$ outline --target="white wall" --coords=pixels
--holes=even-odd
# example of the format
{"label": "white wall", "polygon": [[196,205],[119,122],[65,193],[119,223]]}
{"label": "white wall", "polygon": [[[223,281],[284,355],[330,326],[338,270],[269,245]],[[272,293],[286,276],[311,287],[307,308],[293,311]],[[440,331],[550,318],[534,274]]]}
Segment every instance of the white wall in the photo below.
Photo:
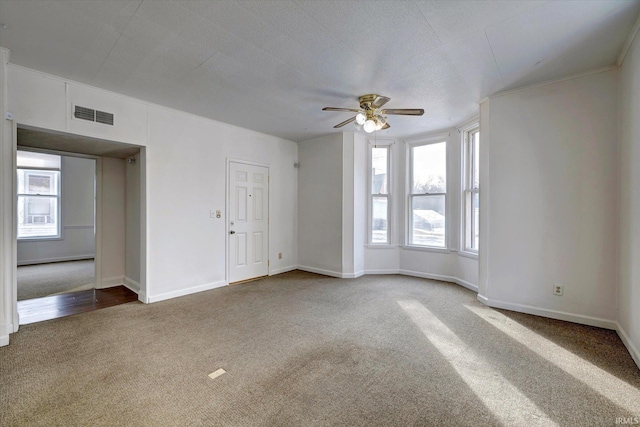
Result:
{"label": "white wall", "polygon": [[353,199],[353,221],[354,233],[353,237],[354,245],[353,267],[354,275],[357,276],[364,274],[365,266],[365,246],[367,242],[367,230],[366,223],[368,202],[367,197],[362,197],[362,193],[366,196],[367,190],[367,141],[364,135],[355,133],[353,137],[353,148],[354,155],[352,168],[354,180]]}
{"label": "white wall", "polygon": [[[488,168],[481,169],[481,174],[489,171],[488,200],[483,196],[481,203],[489,206],[488,230],[483,228],[481,239],[488,238],[487,285],[484,296],[490,305],[607,327],[614,327],[616,318],[617,220],[617,70],[611,70],[494,96],[490,100],[489,130],[491,139],[482,134],[482,150],[488,149]],[[553,296],[554,283],[564,284],[564,296]]]}
{"label": "white wall", "polygon": [[[147,114],[148,104],[136,99],[80,84],[13,64],[9,64],[8,69],[9,84],[8,91],[9,106],[15,121],[22,125],[86,136],[112,141],[141,145],[146,145],[148,141],[148,122]],[[72,113],[74,104],[115,114],[114,126],[102,125],[74,118]]]}
{"label": "white wall", "polygon": [[102,216],[101,220],[102,234],[100,246],[101,268],[100,279],[96,286],[98,288],[115,286],[123,284],[125,272],[125,208],[126,198],[125,193],[126,171],[124,159],[103,157],[102,162],[102,190],[101,194],[102,202]]}
{"label": "white wall", "polygon": [[140,154],[130,157],[135,161],[126,163],[125,214],[125,276],[124,280],[126,285],[136,292],[139,291],[141,279],[140,272],[140,241],[141,237],[140,222],[141,211],[140,206]]}
{"label": "white wall", "polygon": [[[13,65],[9,65],[9,104],[15,121],[24,125],[142,146],[141,169],[141,231],[143,242],[140,248],[141,264],[147,266],[140,273],[142,299],[147,303],[200,291],[226,284],[226,164],[227,158],[257,162],[270,167],[270,271],[270,275],[293,269],[298,265],[297,252],[297,171],[293,166],[298,160],[296,143],[159,106]],[[125,279],[125,245],[126,167],[123,160],[105,159],[103,177],[111,178],[113,186],[123,190],[110,193],[108,187],[104,190],[103,201],[118,206],[122,215],[103,223],[104,238],[99,248],[107,258],[101,276],[106,287],[110,282]],[[115,113],[115,127],[79,122],[70,115],[72,103]],[[223,218],[210,218],[209,211],[222,210]],[[4,138],[4,147],[11,148],[11,140]]]}
{"label": "white wall", "polygon": [[366,220],[366,201],[361,195],[366,193],[366,139],[363,135],[352,132],[342,132],[343,144],[342,221],[342,277],[347,278],[359,277],[364,274],[364,263],[365,229],[361,226]]}
{"label": "white wall", "polygon": [[[341,270],[342,277],[349,278],[356,277],[354,267],[354,250],[356,245],[355,238],[355,214],[354,210],[355,206],[354,187],[355,181],[354,166],[355,168],[354,132],[342,132],[342,198],[341,202],[342,210],[342,218],[341,222],[342,232],[342,244],[341,251],[342,255],[341,266]],[[358,272],[360,276],[363,272]]]}
{"label": "white wall", "polygon": [[640,227],[638,221],[640,217],[640,123],[638,119],[640,115],[640,43],[637,36],[625,58],[620,71],[619,95],[620,99],[620,147],[619,168],[620,192],[619,219],[620,223],[619,244],[619,273],[618,312],[619,333],[635,359],[636,363],[640,366]]}
{"label": "white wall", "polygon": [[17,255],[18,265],[22,265],[90,258],[95,257],[94,200],[94,187],[96,168],[96,161],[92,159],[66,156],[62,156],[62,173],[61,194],[62,208],[61,239],[29,241],[27,240],[17,241]]}
{"label": "white wall", "polygon": [[343,133],[338,133],[298,143],[298,155],[300,166],[298,176],[298,263],[301,269],[341,277],[342,273],[343,205]]}
{"label": "white wall", "polygon": [[489,169],[489,155],[491,151],[490,103],[490,99],[485,99],[480,104],[480,115],[479,120],[481,145],[479,155],[479,184],[480,188],[479,231],[478,263],[477,267],[478,271],[478,299],[486,303],[486,297],[489,278],[489,247],[488,243],[490,239],[490,224],[489,220],[491,216],[489,203],[491,190],[489,183],[491,172]]}
{"label": "white wall", "polygon": [[[296,144],[289,141],[172,110],[149,106],[149,144],[146,151],[147,191],[147,277],[149,297],[152,301],[169,298],[226,284],[226,246],[227,238],[226,203],[227,159],[243,160],[268,165],[270,174],[269,211],[270,226],[269,235],[270,274],[294,269],[298,263],[296,241],[298,179],[294,163],[298,161]],[[210,218],[210,210],[222,210],[222,219]],[[283,258],[277,259],[281,251]]]}
{"label": "white wall", "polygon": [[9,334],[18,330],[18,316],[16,308],[17,302],[17,290],[15,286],[15,246],[13,234],[15,223],[15,216],[13,208],[13,201],[15,197],[15,188],[14,183],[15,171],[15,128],[11,121],[2,119],[8,111],[8,67],[10,52],[6,49],[0,47],[0,346],[9,345]]}

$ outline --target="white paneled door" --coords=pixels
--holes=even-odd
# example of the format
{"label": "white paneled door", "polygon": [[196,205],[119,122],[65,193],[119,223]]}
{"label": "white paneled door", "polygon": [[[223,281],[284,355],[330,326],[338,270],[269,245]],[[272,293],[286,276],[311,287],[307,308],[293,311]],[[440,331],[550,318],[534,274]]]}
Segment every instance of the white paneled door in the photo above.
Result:
{"label": "white paneled door", "polygon": [[266,167],[230,162],[229,167],[229,247],[229,282],[232,283],[268,275],[268,217],[269,171]]}

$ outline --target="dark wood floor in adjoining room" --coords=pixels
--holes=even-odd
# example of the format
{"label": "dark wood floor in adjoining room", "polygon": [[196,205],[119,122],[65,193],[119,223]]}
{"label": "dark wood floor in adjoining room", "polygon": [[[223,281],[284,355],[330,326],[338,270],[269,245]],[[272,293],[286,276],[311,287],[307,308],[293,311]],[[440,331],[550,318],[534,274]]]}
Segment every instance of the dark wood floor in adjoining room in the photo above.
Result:
{"label": "dark wood floor in adjoining room", "polygon": [[20,318],[20,325],[24,325],[42,321],[49,320],[72,315],[114,306],[138,300],[138,295],[124,286],[118,286],[105,289],[93,289],[19,301],[17,307]]}

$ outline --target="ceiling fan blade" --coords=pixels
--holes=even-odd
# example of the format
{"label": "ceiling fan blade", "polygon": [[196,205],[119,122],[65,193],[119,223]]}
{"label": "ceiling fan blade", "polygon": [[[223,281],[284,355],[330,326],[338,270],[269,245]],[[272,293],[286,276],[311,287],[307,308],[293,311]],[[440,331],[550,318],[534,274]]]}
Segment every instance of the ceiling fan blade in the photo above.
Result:
{"label": "ceiling fan blade", "polygon": [[357,109],[342,108],[330,107],[325,107],[321,110],[326,111],[332,111],[351,112],[355,112],[357,113],[361,111]]}
{"label": "ceiling fan blade", "polygon": [[373,102],[371,103],[371,107],[374,109],[378,109],[380,108],[387,103],[390,99],[390,98],[383,96],[377,96]]}
{"label": "ceiling fan blade", "polygon": [[381,129],[382,130],[390,128],[390,126],[387,122]]}
{"label": "ceiling fan blade", "polygon": [[334,128],[339,128],[354,121],[355,121],[356,117],[355,116],[351,118],[334,126]]}
{"label": "ceiling fan blade", "polygon": [[390,115],[404,115],[421,116],[425,113],[423,109],[383,109],[385,110],[381,110],[381,114]]}

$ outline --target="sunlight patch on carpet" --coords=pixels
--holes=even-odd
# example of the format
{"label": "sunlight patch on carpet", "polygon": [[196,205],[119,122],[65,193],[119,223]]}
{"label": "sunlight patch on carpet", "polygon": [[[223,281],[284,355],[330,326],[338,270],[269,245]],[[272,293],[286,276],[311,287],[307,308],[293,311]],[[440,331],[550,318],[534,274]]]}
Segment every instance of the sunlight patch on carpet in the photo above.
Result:
{"label": "sunlight patch on carpet", "polygon": [[621,407],[634,413],[640,409],[640,390],[630,385],[595,365],[538,334],[497,311],[464,305],[466,308],[519,343],[525,346],[542,358],[555,365],[605,398]]}
{"label": "sunlight patch on carpet", "polygon": [[441,321],[422,304],[415,300],[397,301],[410,318],[442,355],[462,379],[484,404],[489,411],[505,425],[520,425],[557,426],[536,404],[525,396],[522,392],[494,369],[492,365],[465,343]]}

